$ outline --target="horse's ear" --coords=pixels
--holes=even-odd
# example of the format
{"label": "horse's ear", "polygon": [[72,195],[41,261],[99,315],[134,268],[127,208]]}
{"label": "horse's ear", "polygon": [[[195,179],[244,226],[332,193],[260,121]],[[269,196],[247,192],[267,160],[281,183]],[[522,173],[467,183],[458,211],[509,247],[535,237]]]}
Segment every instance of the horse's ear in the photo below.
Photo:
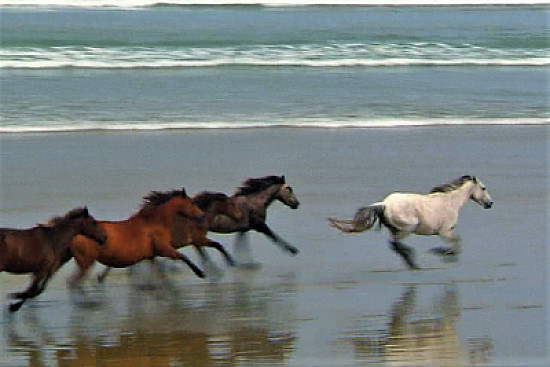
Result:
{"label": "horse's ear", "polygon": [[472,181],[475,183],[479,182],[478,181],[476,176],[472,176]]}
{"label": "horse's ear", "polygon": [[86,216],[89,216],[89,211],[87,206],[84,206],[83,210],[83,214]]}
{"label": "horse's ear", "polygon": [[286,183],[285,176],[286,175],[282,175],[281,178],[283,184],[285,184]]}
{"label": "horse's ear", "polygon": [[183,196],[187,197],[188,196],[184,187],[183,186],[181,191],[182,195]]}

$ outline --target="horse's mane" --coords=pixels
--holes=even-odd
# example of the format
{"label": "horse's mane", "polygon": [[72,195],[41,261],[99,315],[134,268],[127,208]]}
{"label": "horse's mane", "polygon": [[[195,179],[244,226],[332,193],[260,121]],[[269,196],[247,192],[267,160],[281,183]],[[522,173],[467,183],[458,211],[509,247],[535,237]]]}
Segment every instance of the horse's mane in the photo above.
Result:
{"label": "horse's mane", "polygon": [[216,192],[212,192],[204,191],[194,196],[193,199],[194,204],[204,211],[208,209],[211,204],[216,201],[224,201],[228,199],[228,198],[225,194]]}
{"label": "horse's mane", "polygon": [[237,189],[234,195],[237,196],[244,196],[256,193],[264,190],[273,185],[278,184],[285,184],[285,175],[281,176],[267,176],[259,178],[249,178],[242,183],[242,186]]}
{"label": "horse's mane", "polygon": [[463,185],[467,182],[473,180],[475,180],[475,176],[467,175],[465,175],[458,178],[447,183],[442,184],[435,187],[429,192],[432,193],[436,193],[441,192],[441,193],[453,191],[457,189]]}
{"label": "horse's mane", "polygon": [[157,207],[167,202],[171,199],[175,197],[180,196],[187,197],[186,191],[184,187],[180,190],[174,190],[163,192],[156,191],[152,191],[147,195],[143,197],[143,201],[139,211],[146,211]]}
{"label": "horse's mane", "polygon": [[59,216],[52,217],[47,223],[43,224],[38,224],[39,227],[52,227],[69,222],[78,218],[88,216],[89,214],[87,207],[77,207],[63,215]]}

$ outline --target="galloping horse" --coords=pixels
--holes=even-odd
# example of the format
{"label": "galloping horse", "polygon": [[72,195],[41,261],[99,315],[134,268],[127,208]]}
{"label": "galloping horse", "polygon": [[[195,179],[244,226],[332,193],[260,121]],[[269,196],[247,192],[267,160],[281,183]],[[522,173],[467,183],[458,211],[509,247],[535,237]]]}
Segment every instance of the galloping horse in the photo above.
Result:
{"label": "galloping horse", "polygon": [[76,236],[71,245],[71,250],[78,265],[79,270],[70,281],[70,285],[76,285],[86,274],[90,268],[96,261],[111,267],[127,267],[145,259],[150,259],[158,256],[181,260],[187,264],[198,277],[204,278],[204,273],[184,255],[177,252],[172,245],[175,241],[172,231],[174,220],[178,216],[185,221],[202,221],[204,214],[192,201],[183,189],[166,192],[152,192],[146,197],[140,210],[129,218],[121,221],[98,221],[98,225],[107,234],[107,240],[104,246],[95,246],[94,242],[82,236]]}
{"label": "galloping horse", "polygon": [[285,175],[282,176],[268,176],[260,178],[250,178],[243,182],[241,187],[239,187],[231,198],[241,210],[243,214],[240,220],[235,220],[227,216],[221,215],[216,216],[210,223],[208,230],[219,233],[232,233],[237,232],[236,247],[241,246],[246,244],[246,232],[253,230],[264,234],[283,249],[294,255],[298,254],[299,250],[291,245],[273,232],[266,224],[266,211],[273,201],[278,200],[293,209],[298,209],[299,202],[290,186],[285,181]]}
{"label": "galloping horse", "polygon": [[410,193],[394,193],[387,196],[384,200],[359,209],[352,220],[341,220],[334,218],[328,218],[332,226],[346,233],[362,232],[373,227],[378,220],[379,226],[384,225],[390,232],[390,244],[392,249],[401,256],[410,269],[419,269],[414,260],[414,250],[399,241],[413,233],[419,235],[439,235],[450,246],[446,248],[436,248],[432,251],[441,255],[457,255],[461,252],[460,237],[453,232],[458,219],[459,211],[464,204],[470,199],[486,209],[492,208],[493,202],[483,183],[474,176],[465,175],[448,183],[433,188],[430,193],[426,195]]}
{"label": "galloping horse", "polygon": [[[204,218],[201,222],[191,221],[178,217],[174,218],[172,229],[172,241],[171,245],[176,249],[189,245],[193,245],[203,260],[206,265],[213,266],[203,247],[211,247],[216,249],[223,255],[230,266],[234,266],[234,261],[230,255],[221,244],[206,237],[208,230],[208,226],[213,217],[219,214],[228,215],[232,220],[239,220],[242,215],[241,211],[229,197],[222,193],[209,192],[205,191],[195,195],[192,199],[194,204],[200,208],[204,214]],[[111,268],[107,267],[97,278],[101,283],[109,273]]]}
{"label": "galloping horse", "polygon": [[198,252],[203,260],[207,264],[212,264],[207,255],[202,247],[211,247],[216,249],[223,255],[230,266],[234,266],[235,262],[229,254],[221,244],[206,237],[211,221],[218,215],[224,215],[235,221],[239,221],[243,215],[242,211],[233,200],[224,194],[204,191],[194,196],[193,201],[205,214],[204,220],[200,223],[191,223],[190,227],[191,239],[186,242],[181,242],[174,244],[179,248],[187,245],[192,244]]}
{"label": "galloping horse", "polygon": [[96,246],[105,243],[106,237],[99,228],[94,218],[89,213],[86,207],[74,209],[63,216],[54,218],[46,225],[41,225],[28,229],[14,229],[4,228],[0,229],[0,272],[4,271],[17,274],[32,273],[33,279],[28,289],[23,292],[14,293],[9,296],[20,300],[15,303],[11,304],[9,308],[11,312],[18,311],[26,300],[37,296],[43,292],[48,281],[59,268],[73,257],[69,248],[74,237],[79,234],[90,238]]}

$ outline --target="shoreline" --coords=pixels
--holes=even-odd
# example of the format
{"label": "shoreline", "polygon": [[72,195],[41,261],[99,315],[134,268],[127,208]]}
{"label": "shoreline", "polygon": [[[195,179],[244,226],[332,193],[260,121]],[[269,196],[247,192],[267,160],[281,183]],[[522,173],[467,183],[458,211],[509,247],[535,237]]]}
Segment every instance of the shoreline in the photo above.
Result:
{"label": "shoreline", "polygon": [[82,125],[71,127],[48,126],[40,127],[36,126],[30,127],[0,127],[0,137],[5,136],[40,134],[79,133],[98,133],[125,132],[129,133],[150,132],[199,131],[228,131],[251,130],[301,129],[308,130],[341,130],[397,129],[438,127],[443,128],[477,127],[492,126],[550,126],[550,119],[534,119],[511,119],[496,121],[479,121],[465,122],[461,120],[442,122],[430,122],[396,121],[390,122],[382,120],[378,123],[374,122],[367,123],[361,122],[306,122],[302,124],[288,123],[236,123],[230,122],[192,123],[185,123],[131,124],[112,125],[103,127],[96,124],[90,126]]}
{"label": "shoreline", "polygon": [[0,7],[46,7],[83,8],[100,8],[104,9],[115,8],[126,8],[130,9],[151,7],[156,8],[185,7],[262,7],[271,8],[294,7],[438,7],[446,7],[451,6],[455,7],[484,6],[541,6],[545,7],[549,5],[546,0],[449,0],[438,2],[423,0],[347,0],[343,2],[332,0],[229,0],[194,0],[190,1],[172,0],[159,1],[151,0],[135,0],[123,5],[114,5],[107,0],[94,0],[75,5],[75,1],[69,0],[23,0],[16,2],[1,0]]}

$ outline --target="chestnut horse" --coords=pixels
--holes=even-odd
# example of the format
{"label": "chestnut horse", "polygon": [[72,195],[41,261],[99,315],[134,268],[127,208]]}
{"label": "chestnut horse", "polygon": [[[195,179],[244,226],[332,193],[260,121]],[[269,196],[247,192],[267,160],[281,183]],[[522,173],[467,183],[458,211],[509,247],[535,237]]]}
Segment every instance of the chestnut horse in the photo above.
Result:
{"label": "chestnut horse", "polygon": [[18,311],[26,300],[37,296],[43,292],[48,281],[59,268],[73,257],[69,248],[74,237],[80,234],[91,239],[94,246],[105,243],[106,237],[101,231],[93,217],[89,215],[88,208],[75,208],[63,216],[54,218],[46,225],[41,225],[28,229],[16,229],[4,228],[0,229],[0,272],[4,271],[16,274],[33,273],[33,278],[31,284],[24,292],[14,293],[9,296],[20,300],[10,305],[9,310],[13,312]]}
{"label": "chestnut horse", "polygon": [[[204,218],[201,222],[185,220],[185,218],[175,218],[173,223],[172,234],[172,246],[176,249],[189,245],[193,245],[201,257],[205,266],[209,266],[212,270],[215,268],[204,249],[204,247],[210,247],[216,249],[223,255],[230,266],[234,266],[235,262],[231,256],[221,244],[206,237],[210,220],[219,214],[227,216],[234,220],[239,220],[242,215],[241,211],[229,197],[222,193],[204,191],[192,197],[194,204],[198,206],[204,213]],[[108,266],[98,277],[99,282],[103,281],[111,270]]]}
{"label": "chestnut horse", "polygon": [[187,222],[203,220],[204,214],[192,201],[183,189],[166,192],[158,192],[154,191],[145,197],[141,209],[129,218],[121,221],[98,221],[98,225],[107,234],[107,241],[104,246],[99,247],[95,245],[93,241],[81,236],[75,237],[71,245],[71,250],[79,268],[78,272],[71,278],[69,285],[76,286],[96,261],[107,266],[121,268],[133,265],[145,259],[151,259],[157,256],[180,260],[186,263],[198,277],[204,278],[204,272],[184,255],[177,252],[172,245],[175,241],[172,230],[176,217]]}

